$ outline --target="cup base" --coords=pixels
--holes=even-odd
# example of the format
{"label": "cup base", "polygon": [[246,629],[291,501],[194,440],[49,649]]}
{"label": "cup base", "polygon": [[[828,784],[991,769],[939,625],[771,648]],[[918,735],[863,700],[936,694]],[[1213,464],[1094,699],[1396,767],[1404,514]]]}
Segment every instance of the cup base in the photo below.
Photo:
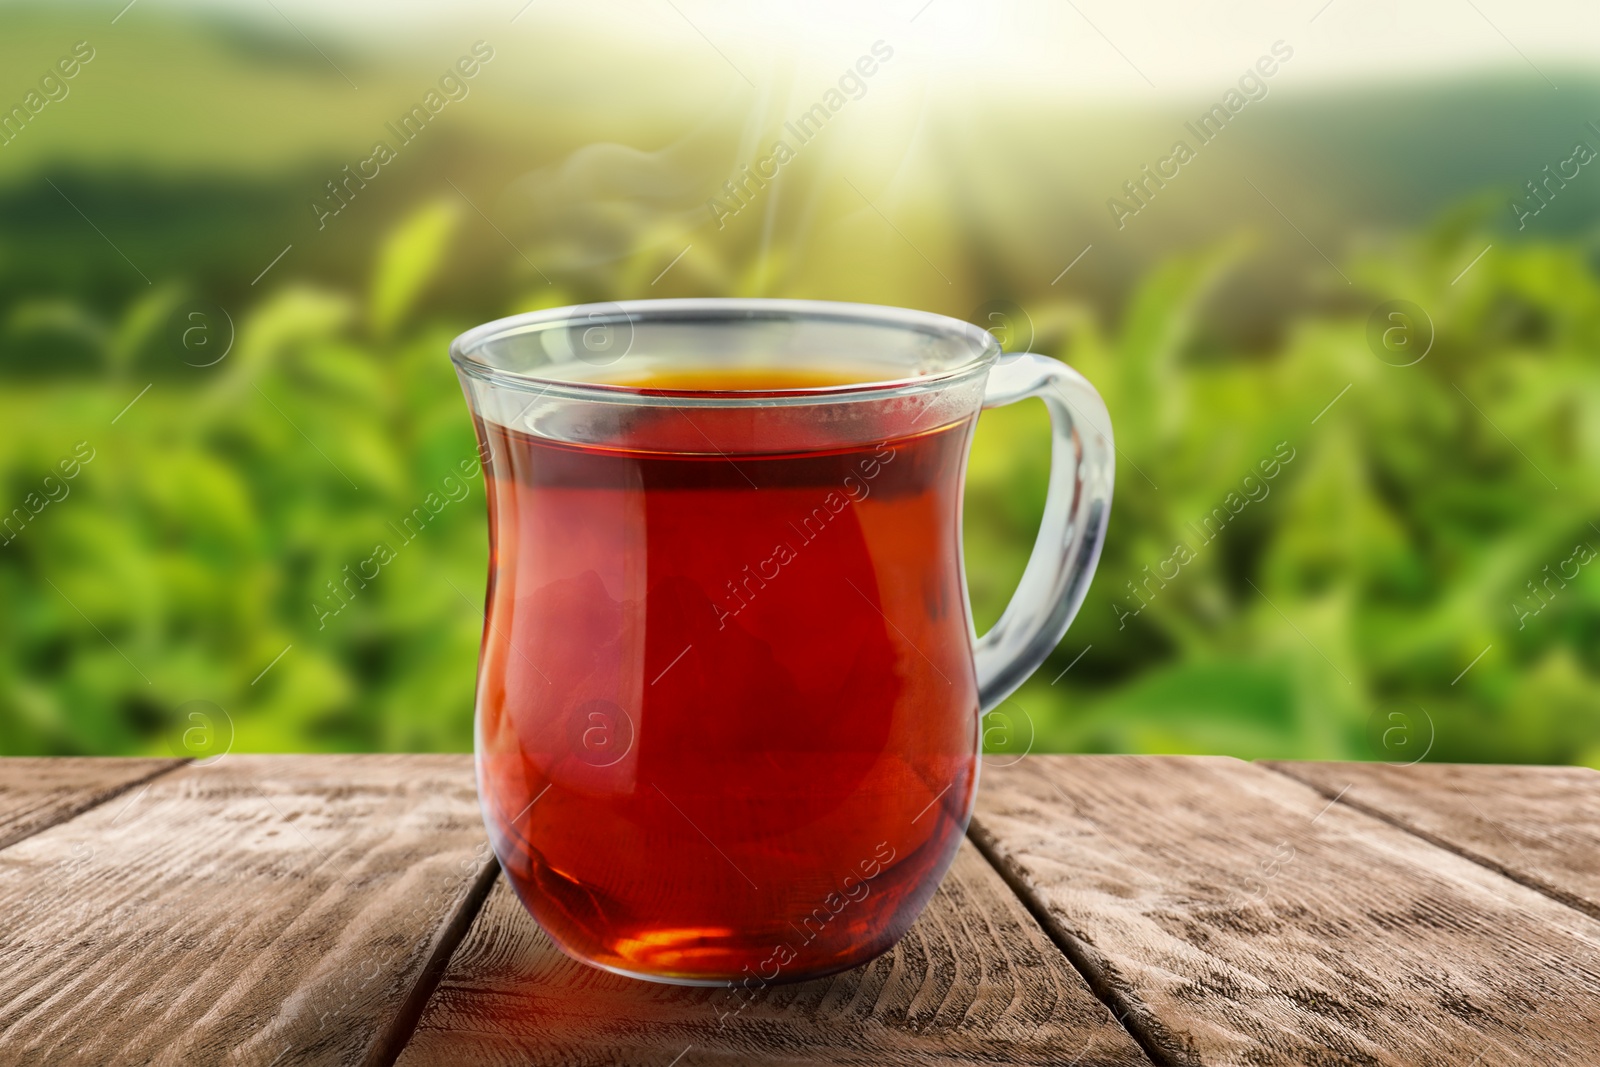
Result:
{"label": "cup base", "polygon": [[[585,958],[565,949],[557,943],[563,954],[580,963],[618,976],[662,985],[698,988],[731,988],[742,984],[739,977],[704,977],[646,972]],[[760,982],[758,987],[789,985],[826,978],[866,965],[888,951],[891,945],[870,952],[850,962],[802,973],[788,974],[781,973],[773,979]]]}
{"label": "cup base", "polygon": [[904,934],[904,929],[890,930],[846,955],[803,970],[781,970],[770,978],[759,978],[749,972],[715,975],[696,975],[682,972],[646,970],[591,957],[571,947],[540,921],[524,904],[530,918],[561,953],[576,962],[621,977],[665,985],[699,988],[761,988],[778,985],[790,985],[830,977],[866,965],[890,950]]}
{"label": "cup base", "polygon": [[566,953],[580,963],[623,977],[665,985],[704,988],[726,988],[734,984],[731,980],[718,978],[700,978],[688,976],[664,975],[634,970],[582,958]]}

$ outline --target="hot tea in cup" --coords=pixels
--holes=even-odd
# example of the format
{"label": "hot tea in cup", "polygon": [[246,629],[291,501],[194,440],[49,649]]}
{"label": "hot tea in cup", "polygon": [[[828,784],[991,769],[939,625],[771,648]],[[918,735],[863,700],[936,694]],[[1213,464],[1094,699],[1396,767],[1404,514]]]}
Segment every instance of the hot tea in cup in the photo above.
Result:
{"label": "hot tea in cup", "polygon": [[[1087,383],[1059,363],[1035,356],[1001,358],[990,335],[956,320],[889,309],[801,301],[649,301],[543,312],[490,324],[461,337],[452,350],[477,424],[489,492],[492,557],[477,704],[477,761],[482,802],[493,846],[513,887],[552,940],[578,959],[634,976],[689,983],[796,981],[853,966],[892,946],[927,903],[962,839],[977,784],[980,713],[1007,695],[1052,648],[1081,600],[1098,553],[1109,503],[1112,451],[1105,409]],[[1041,395],[1055,416],[1057,447],[1045,527],[1017,599],[990,635],[974,640],[961,565],[961,484],[970,435],[982,405]]]}

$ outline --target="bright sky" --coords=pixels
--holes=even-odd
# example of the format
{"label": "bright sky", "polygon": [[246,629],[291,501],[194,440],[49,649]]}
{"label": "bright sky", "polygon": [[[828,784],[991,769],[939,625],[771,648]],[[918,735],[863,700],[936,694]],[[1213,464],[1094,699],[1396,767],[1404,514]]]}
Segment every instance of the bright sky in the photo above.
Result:
{"label": "bright sky", "polygon": [[[824,64],[846,61],[880,37],[955,83],[1012,83],[1089,96],[1117,95],[1135,99],[1224,87],[1278,39],[1293,48],[1298,83],[1407,79],[1478,68],[1516,68],[1560,83],[1560,73],[1600,60],[1600,4],[1592,0],[1049,0],[897,0],[893,3],[864,3],[859,0],[792,0],[755,5],[734,0],[472,0],[456,3],[416,0],[272,0],[303,31],[353,32],[369,40],[382,31],[404,34],[449,27],[458,31],[569,36],[577,47],[603,48],[607,38],[625,38],[748,71],[752,81],[783,56]],[[260,11],[266,20],[277,17],[264,0],[144,0],[157,3]]]}

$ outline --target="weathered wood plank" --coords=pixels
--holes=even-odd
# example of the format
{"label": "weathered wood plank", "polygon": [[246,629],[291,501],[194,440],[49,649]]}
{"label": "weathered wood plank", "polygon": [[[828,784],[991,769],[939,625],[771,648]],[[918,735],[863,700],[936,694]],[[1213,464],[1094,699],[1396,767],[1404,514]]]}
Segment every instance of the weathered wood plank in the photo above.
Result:
{"label": "weathered wood plank", "polygon": [[190,765],[156,779],[127,802],[106,805],[0,851],[0,1063],[103,1064],[356,1064],[384,1054],[397,1018],[454,915],[489,887],[489,868],[469,757],[299,757],[230,756],[208,766]]}
{"label": "weathered wood plank", "polygon": [[179,766],[181,759],[38,758],[6,758],[0,761],[0,849],[77,815],[146,780]]}
{"label": "weathered wood plank", "polygon": [[952,869],[924,915],[892,952],[861,968],[834,977],[750,993],[650,984],[597,971],[562,956],[503,883],[498,885],[457,953],[399,1062],[399,1067],[620,1064],[648,1067],[702,1067],[707,1064],[1075,1064],[1082,1066],[1150,1063],[979,854],[965,842]]}
{"label": "weathered wood plank", "polygon": [[1131,1027],[1163,1058],[1182,1064],[1350,1064],[1419,1067],[1600,1062],[1600,923],[1498,874],[1271,771],[1225,758],[1143,757],[1035,757],[986,776],[972,835],[1037,906],[1112,1003],[1127,1005]]}
{"label": "weathered wood plank", "polygon": [[1432,764],[1318,763],[1270,762],[1265,765],[1311,785],[1329,797],[1341,796],[1341,802],[1388,820],[1600,919],[1600,773],[1588,768]]}

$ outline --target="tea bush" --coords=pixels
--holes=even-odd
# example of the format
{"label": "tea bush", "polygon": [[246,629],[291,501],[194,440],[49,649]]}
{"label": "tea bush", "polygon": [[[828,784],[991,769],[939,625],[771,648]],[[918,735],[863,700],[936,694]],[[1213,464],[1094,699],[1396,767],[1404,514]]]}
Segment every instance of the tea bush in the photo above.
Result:
{"label": "tea bush", "polygon": [[[1040,291],[1026,298],[1041,350],[1072,362],[1102,389],[1112,412],[1119,446],[1116,501],[1104,559],[1079,619],[1045,667],[1005,707],[989,740],[1002,749],[1214,752],[1253,756],[1600,762],[1600,569],[1586,565],[1599,541],[1600,295],[1590,251],[1579,242],[1501,246],[1454,286],[1449,278],[1482,237],[1443,225],[1366,248],[1351,279],[1371,300],[1295,318],[1269,350],[1222,351],[1199,336],[1215,291],[1252,253],[1237,241],[1169,257],[1140,281],[1118,316]],[[60,352],[51,374],[9,372],[0,391],[0,502],[14,518],[0,556],[0,749],[7,753],[160,753],[180,744],[190,700],[219,705],[236,750],[467,750],[486,558],[483,486],[458,474],[475,449],[470,423],[444,349],[469,319],[425,299],[459,254],[460,205],[426,200],[380,243],[365,290],[302,281],[267,287],[234,315],[232,348],[212,366],[175,342],[173,322],[197,295],[175,281],[154,285],[110,318],[70,295],[32,296],[12,308],[6,336]],[[992,623],[1018,579],[1040,517],[1048,453],[1042,407],[1027,403],[982,417],[966,491],[967,566],[978,623]],[[1369,344],[1368,308],[1392,295],[1416,302],[1432,321],[1427,355],[1408,367]],[[593,296],[551,284],[505,311]],[[746,286],[736,265],[712,266],[729,292]],[[374,577],[365,565],[380,544],[391,550]]]}

